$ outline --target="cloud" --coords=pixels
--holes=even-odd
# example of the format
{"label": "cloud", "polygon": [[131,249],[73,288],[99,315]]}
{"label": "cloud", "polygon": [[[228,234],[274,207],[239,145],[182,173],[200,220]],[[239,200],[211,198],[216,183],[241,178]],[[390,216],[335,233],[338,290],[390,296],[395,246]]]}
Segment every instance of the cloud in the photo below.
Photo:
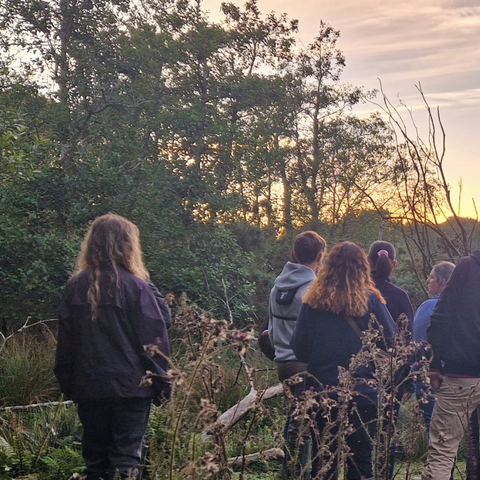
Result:
{"label": "cloud", "polygon": [[477,8],[478,10],[478,0],[446,0],[442,2],[441,2],[445,8],[452,8],[456,9],[461,8]]}
{"label": "cloud", "polygon": [[[414,83],[420,80],[446,90],[448,84],[440,82],[442,78],[457,82],[459,88],[469,88],[475,81],[478,85],[478,67],[480,63],[480,51],[477,46],[480,35],[480,7],[478,3],[467,0],[427,1],[420,3],[405,0],[394,6],[391,2],[385,2],[375,8],[373,0],[360,0],[357,4],[356,16],[352,11],[342,18],[338,17],[339,27],[344,33],[339,43],[347,57],[347,77],[353,84],[356,77],[363,84],[371,85],[380,76],[386,84],[400,85],[407,82]],[[471,79],[467,84],[462,80],[465,76]]]}
{"label": "cloud", "polygon": [[451,92],[441,92],[429,95],[429,98],[432,104],[441,106],[439,108],[453,108],[464,111],[480,108],[480,88],[472,88],[474,89],[463,90],[459,90]]}
{"label": "cloud", "polygon": [[[478,192],[480,137],[478,133],[480,113],[480,0],[361,0],[303,0],[295,3],[290,0],[258,0],[258,6],[263,13],[274,11],[278,14],[285,12],[292,18],[299,19],[299,44],[305,46],[317,36],[320,19],[342,32],[337,46],[345,52],[347,64],[343,77],[343,81],[371,89],[378,88],[380,77],[385,92],[394,105],[400,104],[399,97],[415,115],[420,123],[427,120],[424,112],[425,106],[415,85],[421,84],[431,108],[440,107],[443,122],[447,133],[448,157],[452,163],[447,163],[447,171],[455,184],[461,175],[464,179],[465,198],[469,198]],[[203,0],[202,5],[213,13],[219,11],[220,0]],[[374,105],[366,104],[354,109],[359,115],[367,115],[374,109]],[[229,0],[240,6],[247,0]]]}

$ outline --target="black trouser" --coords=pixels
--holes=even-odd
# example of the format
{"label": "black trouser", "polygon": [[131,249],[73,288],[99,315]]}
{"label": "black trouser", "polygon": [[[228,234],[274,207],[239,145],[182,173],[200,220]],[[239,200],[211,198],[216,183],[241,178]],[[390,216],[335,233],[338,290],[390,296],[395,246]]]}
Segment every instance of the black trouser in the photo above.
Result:
{"label": "black trouser", "polygon": [[[346,476],[347,480],[356,480],[373,478],[372,458],[373,446],[372,441],[375,437],[377,418],[377,406],[372,404],[352,406],[349,407],[349,423],[351,427],[351,433],[346,436],[346,442],[351,454],[347,457],[346,466],[347,472]],[[337,480],[338,476],[338,465],[337,460],[338,456],[337,447],[338,443],[335,439],[338,434],[338,424],[341,419],[338,419],[338,409],[334,408],[329,416],[323,417],[321,410],[317,417],[317,422],[320,436],[324,432],[327,426],[332,437],[332,440],[328,440],[330,453],[330,458],[320,458],[320,464],[312,472],[312,478],[318,475],[318,469],[327,462],[331,461],[330,467],[327,472],[322,478],[326,480]]]}
{"label": "black trouser", "polygon": [[137,478],[139,473],[137,467],[141,462],[142,445],[148,422],[151,403],[151,399],[141,398],[106,400],[79,402],[78,407],[78,413],[83,427],[82,452],[86,467],[86,480],[113,479],[117,470],[122,478]]}
{"label": "black trouser", "polygon": [[[286,444],[285,453],[282,470],[284,476],[289,479],[301,480],[310,478],[311,460],[311,440],[309,427],[304,425],[304,418],[293,416],[295,409],[295,403],[289,400],[288,413],[284,429],[284,436]],[[279,380],[283,382],[293,377],[298,376],[304,379],[309,365],[295,360],[291,361],[276,362]],[[293,397],[297,398],[304,392],[305,386],[305,381],[288,387]]]}

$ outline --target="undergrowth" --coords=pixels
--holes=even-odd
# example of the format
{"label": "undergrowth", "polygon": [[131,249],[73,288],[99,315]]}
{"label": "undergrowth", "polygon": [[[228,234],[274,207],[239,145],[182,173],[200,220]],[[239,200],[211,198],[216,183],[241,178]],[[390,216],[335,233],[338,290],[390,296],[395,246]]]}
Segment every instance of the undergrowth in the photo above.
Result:
{"label": "undergrowth", "polygon": [[[276,394],[267,400],[264,391],[278,383],[274,364],[259,353],[256,347],[254,325],[238,328],[228,321],[214,319],[210,313],[188,303],[186,297],[178,298],[175,320],[171,332],[172,354],[169,374],[173,384],[173,395],[169,402],[159,407],[153,407],[147,435],[148,455],[143,480],[235,479],[246,480],[278,478],[282,460],[283,432],[287,409],[285,396]],[[81,430],[74,404],[62,402],[24,409],[0,411],[0,479],[65,480],[81,477],[84,468],[81,456]],[[4,408],[35,403],[45,400],[56,401],[61,400],[51,372],[54,360],[54,337],[43,327],[37,332],[23,332],[9,339],[0,352],[0,370],[7,379],[0,379],[0,392]],[[402,407],[398,426],[394,426],[388,438],[382,429],[375,440],[378,469],[375,478],[381,480],[385,474],[385,449],[394,441],[399,447],[398,478],[411,478],[419,473],[425,452],[425,434],[417,403],[411,400]],[[391,401],[391,373],[402,365],[411,361],[411,345],[399,337],[389,366],[379,367],[378,384],[383,399],[379,408]],[[302,419],[308,415],[311,419],[327,405],[328,389],[320,395],[308,391]],[[354,361],[351,368],[363,362],[373,361],[377,340],[371,331],[368,347]],[[341,371],[341,388],[346,396],[351,395],[352,379],[350,371]],[[422,361],[417,374],[424,375],[427,362]],[[328,434],[318,438],[323,446],[330,442]],[[269,452],[269,458],[255,454]],[[341,456],[348,455],[348,450],[343,450]]]}

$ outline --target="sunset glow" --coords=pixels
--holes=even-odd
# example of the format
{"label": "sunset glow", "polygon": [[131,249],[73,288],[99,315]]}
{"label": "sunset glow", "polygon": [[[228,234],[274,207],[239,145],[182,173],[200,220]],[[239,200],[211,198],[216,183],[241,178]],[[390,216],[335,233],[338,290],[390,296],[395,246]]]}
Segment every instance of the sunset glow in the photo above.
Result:
{"label": "sunset glow", "polygon": [[[299,20],[298,40],[300,45],[308,45],[315,37],[320,20],[324,20],[341,31],[339,45],[346,57],[347,65],[341,81],[361,86],[368,90],[378,89],[380,79],[386,94],[392,103],[399,103],[398,98],[410,108],[420,129],[428,125],[422,100],[415,86],[420,83],[429,103],[432,108],[439,107],[442,121],[446,132],[446,154],[444,166],[456,206],[460,192],[459,183],[463,183],[460,215],[475,217],[472,199],[480,203],[479,181],[480,177],[480,134],[480,51],[478,47],[480,35],[480,3],[476,0],[426,0],[420,4],[412,0],[379,2],[372,0],[309,0],[293,3],[283,0],[258,0],[258,6],[262,12],[288,13],[289,18]],[[221,18],[219,0],[203,0],[203,9],[208,10],[213,21]],[[375,105],[364,105],[362,110],[370,111],[375,109]],[[232,0],[233,4],[243,5],[245,0]]]}

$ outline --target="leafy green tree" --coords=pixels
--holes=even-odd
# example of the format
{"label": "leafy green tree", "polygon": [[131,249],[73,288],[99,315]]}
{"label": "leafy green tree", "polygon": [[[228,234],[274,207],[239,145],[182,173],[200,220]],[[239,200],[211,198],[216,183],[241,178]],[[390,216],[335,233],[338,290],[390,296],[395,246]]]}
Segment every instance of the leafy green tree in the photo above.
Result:
{"label": "leafy green tree", "polygon": [[[338,150],[347,147],[349,139],[344,134],[348,118],[344,116],[344,112],[360,101],[365,96],[359,88],[348,86],[342,86],[339,82],[345,63],[345,58],[336,44],[341,33],[325,23],[321,21],[319,33],[314,42],[299,54],[294,69],[295,74],[291,77],[301,80],[297,86],[301,91],[301,95],[295,98],[302,103],[296,107],[299,117],[296,123],[296,164],[299,174],[298,178],[299,188],[305,200],[312,225],[318,225],[323,215],[322,210],[327,206],[332,207],[331,202],[336,200],[335,196],[329,200],[327,196],[333,192],[329,185],[336,182],[338,177],[334,169],[342,160],[337,157]],[[352,131],[353,122],[349,122]]]}
{"label": "leafy green tree", "polygon": [[[2,61],[17,72],[0,90],[3,128],[1,136],[0,194],[7,207],[0,217],[2,236],[6,248],[2,265],[14,259],[6,270],[8,294],[1,297],[13,305],[16,291],[21,291],[23,305],[16,318],[31,314],[46,316],[55,311],[55,299],[73,265],[78,245],[91,219],[111,210],[128,217],[140,225],[145,253],[154,279],[162,289],[179,293],[184,290],[203,306],[243,320],[253,313],[255,303],[265,294],[271,270],[268,245],[276,245],[275,233],[291,233],[307,224],[332,237],[348,229],[346,222],[358,217],[373,184],[383,179],[367,174],[382,155],[388,137],[379,118],[359,119],[344,113],[365,96],[360,89],[339,84],[345,60],[336,45],[339,33],[322,22],[318,39],[307,49],[296,54],[294,47],[297,22],[276,14],[262,15],[255,0],[248,1],[242,8],[230,3],[222,4],[223,20],[213,24],[202,10],[201,1],[153,0],[103,0],[93,3],[89,0],[13,1],[0,5]],[[248,230],[257,241],[244,242]],[[12,253],[20,237],[23,247]]]}
{"label": "leafy green tree", "polygon": [[28,315],[48,315],[52,312],[51,306],[56,304],[59,285],[63,284],[70,268],[71,244],[59,222],[61,198],[57,195],[62,189],[63,179],[49,163],[49,153],[52,149],[51,138],[52,132],[45,119],[51,109],[48,101],[41,96],[33,86],[9,75],[8,69],[4,69],[1,77],[0,100],[0,116],[2,120],[0,128],[0,202],[2,206],[0,213],[0,279],[1,291],[0,298],[1,312],[0,317],[1,327],[5,330],[11,327],[11,321],[24,322]]}

